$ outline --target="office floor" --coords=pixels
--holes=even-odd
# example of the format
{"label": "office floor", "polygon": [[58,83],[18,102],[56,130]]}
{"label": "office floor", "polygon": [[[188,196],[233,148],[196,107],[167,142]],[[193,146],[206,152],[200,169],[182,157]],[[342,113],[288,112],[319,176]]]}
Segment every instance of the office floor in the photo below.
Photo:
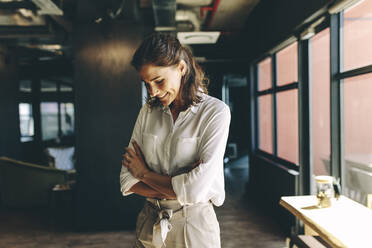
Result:
{"label": "office floor", "polygon": [[[230,164],[225,170],[226,182],[226,199],[224,205],[215,209],[220,223],[221,231],[221,240],[223,248],[241,248],[245,247],[280,248],[285,247],[285,237],[280,228],[274,221],[259,211],[244,193],[244,189],[248,176],[248,157],[243,158]],[[0,248],[65,248],[69,247],[78,248],[131,248],[134,237],[134,231],[81,232],[77,233],[71,232],[53,230],[49,230],[48,225],[48,218],[42,210],[38,211],[21,212],[14,210],[2,210],[0,213]]]}

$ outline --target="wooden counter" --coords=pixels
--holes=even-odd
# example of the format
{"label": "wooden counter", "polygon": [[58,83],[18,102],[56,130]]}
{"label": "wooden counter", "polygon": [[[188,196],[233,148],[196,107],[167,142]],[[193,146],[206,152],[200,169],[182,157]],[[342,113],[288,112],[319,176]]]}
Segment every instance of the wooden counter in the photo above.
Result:
{"label": "wooden counter", "polygon": [[287,197],[281,197],[280,204],[282,206],[305,223],[305,231],[309,227],[314,231],[333,247],[338,247],[363,248],[372,247],[372,210],[344,196],[342,196],[337,200],[332,201],[332,206],[328,208],[320,208],[316,207],[317,203],[317,198],[314,196],[291,196]]}

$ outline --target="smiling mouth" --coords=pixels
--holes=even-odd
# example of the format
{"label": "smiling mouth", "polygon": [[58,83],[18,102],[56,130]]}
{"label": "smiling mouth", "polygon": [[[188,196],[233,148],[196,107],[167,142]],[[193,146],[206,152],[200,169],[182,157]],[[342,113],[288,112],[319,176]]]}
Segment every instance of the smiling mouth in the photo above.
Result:
{"label": "smiling mouth", "polygon": [[166,93],[162,96],[157,98],[161,99],[163,99],[169,94],[167,93]]}

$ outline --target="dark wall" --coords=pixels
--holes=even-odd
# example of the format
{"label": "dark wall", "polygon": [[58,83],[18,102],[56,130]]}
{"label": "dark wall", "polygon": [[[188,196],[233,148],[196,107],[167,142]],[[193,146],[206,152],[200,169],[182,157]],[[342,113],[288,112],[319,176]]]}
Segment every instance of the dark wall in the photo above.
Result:
{"label": "dark wall", "polygon": [[18,103],[17,99],[18,95],[18,72],[16,58],[11,51],[5,46],[0,46],[0,156],[6,156],[19,159],[20,153],[20,140]]}
{"label": "dark wall", "polygon": [[[249,132],[248,125],[249,120],[247,115],[249,98],[248,86],[243,87],[230,88],[230,100],[233,104],[233,108],[231,111],[231,119],[228,143],[229,142],[237,143],[238,147],[238,156],[246,155],[248,152]],[[237,62],[228,61],[224,62],[212,62],[202,63],[201,65],[210,81],[208,89],[210,95],[222,99],[222,87],[224,75],[233,74],[249,77],[248,72],[249,66],[247,62]]]}
{"label": "dark wall", "polygon": [[128,145],[134,124],[141,105],[141,86],[138,74],[130,65],[131,58],[135,50],[140,43],[143,35],[143,27],[139,24],[123,22],[111,22],[103,25],[89,24],[82,24],[77,27],[75,39],[75,82],[76,104],[76,147],[78,179],[76,201],[76,226],[81,229],[100,229],[130,227],[134,227],[137,214],[142,206],[142,199],[133,195],[124,198],[120,191],[119,175],[121,168],[122,153],[125,153],[124,147]]}
{"label": "dark wall", "polygon": [[298,182],[298,173],[283,166],[276,164],[269,160],[258,155],[254,155],[250,157],[250,177],[248,185],[248,192],[249,200],[252,201],[258,202],[258,204],[264,212],[266,214],[272,217],[279,223],[282,228],[283,232],[289,235],[291,227],[294,223],[294,217],[287,211],[279,205],[280,197],[285,196],[291,196],[296,195],[296,190]]}
{"label": "dark wall", "polygon": [[315,16],[326,12],[326,8],[333,0],[313,0],[309,1],[287,0],[261,0],[247,20],[247,24],[244,33],[243,43],[244,51],[241,55],[246,56],[250,58],[255,59],[287,38],[295,32],[301,24],[302,24]]}

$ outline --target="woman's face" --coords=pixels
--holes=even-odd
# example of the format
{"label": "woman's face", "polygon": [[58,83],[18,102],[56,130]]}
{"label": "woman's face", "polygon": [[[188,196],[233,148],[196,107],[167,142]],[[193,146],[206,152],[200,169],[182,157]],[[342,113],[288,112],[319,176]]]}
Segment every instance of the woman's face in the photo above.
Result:
{"label": "woman's face", "polygon": [[140,76],[144,83],[151,97],[157,97],[164,106],[168,106],[175,100],[179,100],[179,92],[181,83],[181,79],[184,74],[186,70],[186,64],[182,59],[179,64],[171,66],[166,67],[162,66],[158,66],[151,64],[144,64],[139,71]]}

